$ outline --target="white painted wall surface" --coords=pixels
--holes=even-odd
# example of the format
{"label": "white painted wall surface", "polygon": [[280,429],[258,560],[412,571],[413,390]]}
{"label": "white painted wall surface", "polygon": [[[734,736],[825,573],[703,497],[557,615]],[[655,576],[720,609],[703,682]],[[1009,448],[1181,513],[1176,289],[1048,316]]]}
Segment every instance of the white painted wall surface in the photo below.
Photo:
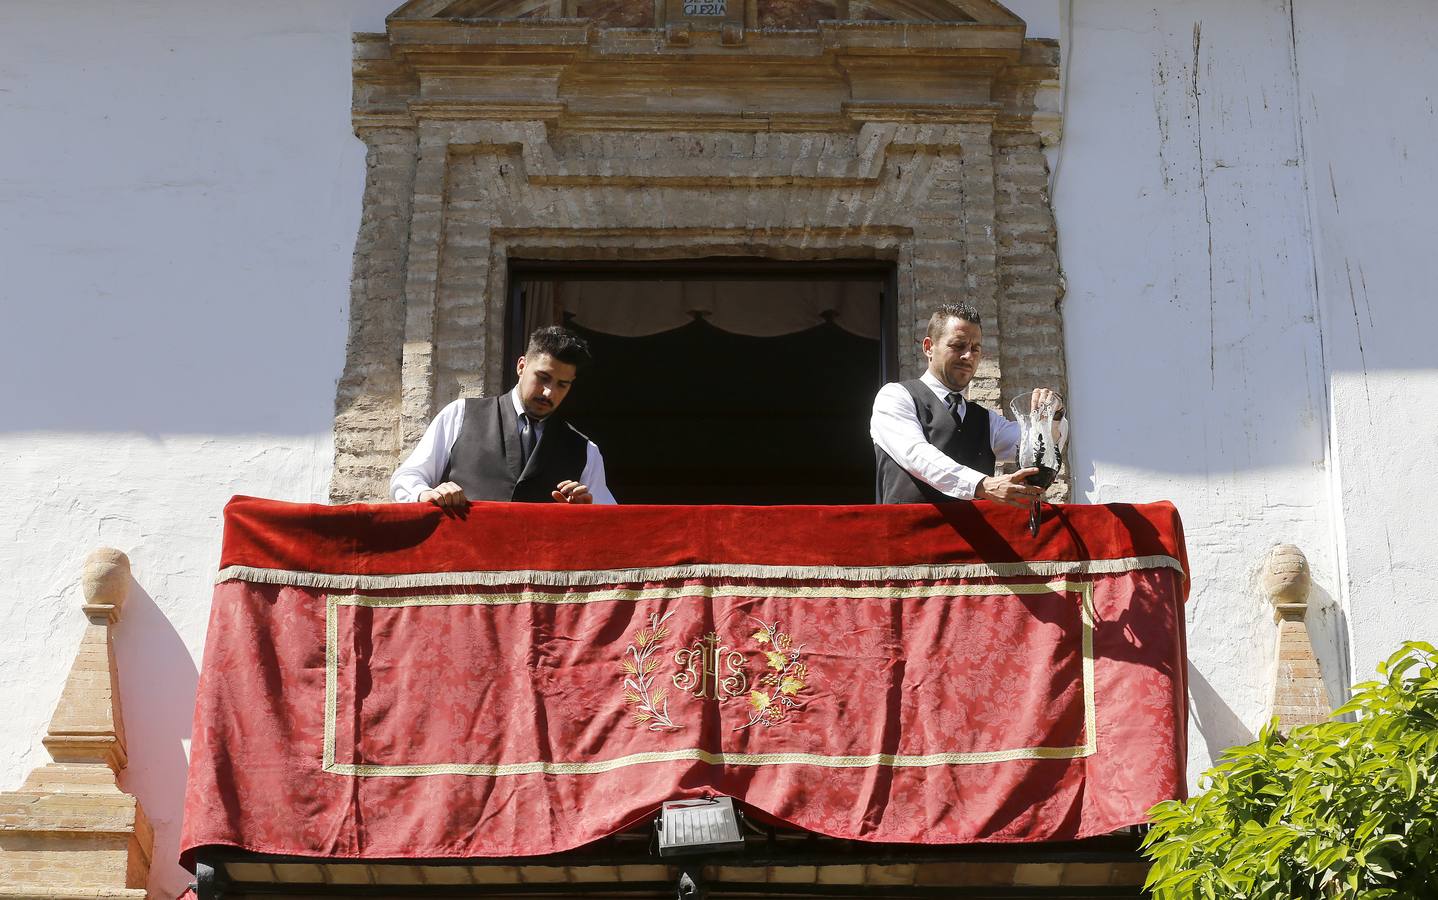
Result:
{"label": "white painted wall surface", "polygon": [[[1433,208],[1434,80],[1425,65],[1438,48],[1431,3],[1394,1],[1365,16],[1334,0],[1289,7],[1274,0],[1180,0],[1155,6],[1105,0],[1015,0],[1036,36],[1068,39],[1067,119],[1055,187],[1064,268],[1076,484],[1089,501],[1174,499],[1184,516],[1196,579],[1190,607],[1193,774],[1265,719],[1274,633],[1253,577],[1271,543],[1297,542],[1315,566],[1314,631],[1333,692],[1347,682],[1347,633],[1360,677],[1404,637],[1435,635],[1433,535],[1413,487],[1427,472],[1394,465],[1406,449],[1438,445],[1435,393]],[[0,791],[48,759],[39,742],[80,635],[79,565],[96,544],[115,545],[131,555],[138,586],[116,635],[132,764],[124,779],[158,826],[153,890],[173,897],[186,879],[174,864],[192,699],[220,536],[219,508],[232,493],[320,501],[329,477],[333,388],[343,360],[350,261],[364,173],[363,151],[348,127],[350,32],[379,29],[395,0],[75,1],[11,0],[0,5],[0,400],[0,748]],[[1410,438],[1394,426],[1398,400],[1418,408]]]}
{"label": "white painted wall surface", "polygon": [[[1316,584],[1309,623],[1334,701],[1405,638],[1434,638],[1438,601],[1421,588],[1433,580],[1432,529],[1417,497],[1423,468],[1399,457],[1403,446],[1438,446],[1434,412],[1435,372],[1432,250],[1434,79],[1425,69],[1438,35],[1431,3],[1298,6],[1272,0],[1185,0],[1157,5],[1084,0],[1060,5],[1068,70],[1065,138],[1057,153],[1055,200],[1067,292],[1065,317],[1075,429],[1072,457],[1081,496],[1096,501],[1169,497],[1183,513],[1195,578],[1188,614],[1191,658],[1191,777],[1227,745],[1246,739],[1267,719],[1274,632],[1254,577],[1270,545],[1291,541],[1306,550]],[[1386,409],[1401,395],[1416,407],[1413,439],[1401,436]],[[1360,259],[1368,273],[1368,293],[1356,268]]]}
{"label": "white painted wall surface", "polygon": [[0,5],[0,636],[0,790],[11,789],[48,757],[39,743],[80,639],[80,564],[95,545],[110,544],[130,554],[138,587],[115,634],[131,763],[122,783],[140,798],[156,828],[153,896],[176,897],[188,879],[175,861],[194,691],[219,547],[221,506],[234,493],[322,501],[329,478],[334,385],[341,370],[347,326],[348,280],[364,175],[364,152],[349,125],[351,31],[381,29],[392,0],[46,2],[9,0]]}
{"label": "white painted wall surface", "polygon": [[[1283,541],[1303,547],[1314,569],[1315,601],[1335,595],[1336,584],[1325,472],[1324,371],[1314,300],[1286,11],[1272,3],[1220,0],[1152,5],[1088,0],[1075,4],[1069,48],[1068,113],[1055,190],[1061,258],[1069,284],[1064,310],[1075,433],[1071,457],[1080,497],[1093,502],[1172,499],[1183,517],[1193,573],[1188,619],[1190,642],[1190,775],[1196,777],[1224,747],[1249,740],[1268,714],[1275,635],[1271,615],[1254,577],[1268,548]],[[1335,646],[1326,646],[1322,660],[1336,690],[1344,680]],[[1342,616],[1327,602],[1319,616],[1331,631]]]}
{"label": "white painted wall surface", "polygon": [[1438,639],[1438,534],[1426,485],[1433,479],[1426,458],[1438,445],[1438,187],[1434,150],[1438,143],[1438,80],[1432,60],[1438,59],[1438,6],[1429,0],[1390,1],[1359,9],[1337,0],[1295,4],[1296,70],[1311,197],[1325,358],[1330,372],[1332,496],[1339,513],[1342,588],[1349,599],[1354,673],[1363,679],[1406,638]]}

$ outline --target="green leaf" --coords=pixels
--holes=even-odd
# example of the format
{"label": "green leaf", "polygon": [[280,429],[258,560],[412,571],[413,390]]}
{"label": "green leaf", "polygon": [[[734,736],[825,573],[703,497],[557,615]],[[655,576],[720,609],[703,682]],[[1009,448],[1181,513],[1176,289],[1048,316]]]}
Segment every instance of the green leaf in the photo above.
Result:
{"label": "green leaf", "polygon": [[1350,848],[1340,845],[1322,849],[1314,857],[1312,861],[1313,868],[1319,871],[1324,871],[1336,868],[1339,863],[1347,863],[1351,858]]}
{"label": "green leaf", "polygon": [[1385,680],[1356,685],[1350,702],[1338,711],[1357,714],[1356,721],[1332,721],[1296,729],[1286,739],[1269,723],[1254,742],[1225,751],[1216,765],[1198,779],[1203,791],[1185,802],[1168,801],[1151,810],[1152,828],[1143,843],[1143,854],[1153,861],[1148,887],[1159,900],[1191,900],[1197,896],[1260,900],[1332,897],[1407,900],[1430,895],[1431,860],[1438,857],[1438,654],[1431,645],[1411,641],[1379,668]]}

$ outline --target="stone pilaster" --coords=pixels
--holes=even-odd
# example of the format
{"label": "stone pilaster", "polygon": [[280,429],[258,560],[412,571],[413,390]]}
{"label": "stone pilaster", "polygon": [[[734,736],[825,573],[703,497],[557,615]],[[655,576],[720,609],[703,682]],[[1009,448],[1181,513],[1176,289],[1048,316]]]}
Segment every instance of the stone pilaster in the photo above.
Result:
{"label": "stone pilaster", "polygon": [[111,630],[119,617],[131,583],[128,557],[116,549],[102,548],[91,554],[86,563],[83,582],[88,624],[43,743],[54,761],[33,771],[18,791],[0,794],[0,898],[118,898],[144,899],[150,861],[153,834],[137,799],[119,790],[116,777],[127,761]]}
{"label": "stone pilaster", "polygon": [[384,500],[383,487],[402,448],[399,433],[402,347],[405,324],[405,271],[417,150],[414,130],[402,127],[366,127],[357,130],[367,145],[367,172],[363,209],[354,258],[346,368],[336,391],[336,469],[330,499],[340,502]]}
{"label": "stone pilaster", "polygon": [[410,224],[404,299],[405,304],[400,431],[402,446],[409,447],[418,441],[434,413],[434,367],[438,273],[443,243],[446,171],[449,163],[449,138],[447,125],[426,122],[419,129],[419,155],[416,167]]}
{"label": "stone pilaster", "polygon": [[1277,719],[1280,730],[1286,733],[1299,726],[1326,721],[1330,716],[1332,707],[1312,645],[1306,622],[1308,596],[1311,584],[1308,564],[1302,551],[1293,545],[1281,544],[1271,550],[1265,562],[1261,578],[1262,587],[1273,606],[1278,627],[1277,646],[1277,663],[1270,712]]}
{"label": "stone pilaster", "polygon": [[[1048,198],[1048,170],[1039,134],[1025,131],[995,134],[996,240],[1000,300],[997,306],[997,325],[1002,338],[996,350],[1003,377],[1002,407],[1009,416],[1008,404],[1023,391],[1046,386],[1067,397],[1066,371],[1055,219]],[[1066,466],[1046,494],[1051,502],[1070,500],[1072,474]]]}

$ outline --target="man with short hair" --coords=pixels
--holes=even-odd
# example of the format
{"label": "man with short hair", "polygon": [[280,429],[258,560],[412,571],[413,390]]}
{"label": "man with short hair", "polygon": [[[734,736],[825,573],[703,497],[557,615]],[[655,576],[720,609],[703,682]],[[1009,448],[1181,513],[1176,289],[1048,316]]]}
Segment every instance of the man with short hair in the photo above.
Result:
{"label": "man with short hair", "polygon": [[[1043,492],[1025,481],[1039,470],[1030,467],[1005,475],[994,475],[997,461],[1014,459],[1020,437],[1019,425],[963,397],[983,355],[980,314],[968,302],[939,306],[931,316],[922,349],[929,363],[921,378],[883,385],[875,398],[870,427],[876,455],[877,503],[945,502],[955,500],[987,499],[1025,507]],[[1053,391],[1042,389],[1034,391],[1034,403],[1054,400]]]}
{"label": "man with short hair", "polygon": [[614,504],[615,500],[606,485],[603,460],[595,443],[554,414],[572,387],[579,370],[591,360],[586,341],[559,325],[537,329],[531,336],[525,353],[516,363],[518,382],[513,390],[497,397],[454,400],[439,412],[412,453],[393,475],[390,488],[392,497],[399,502],[430,502],[452,514],[465,508],[470,500]]}

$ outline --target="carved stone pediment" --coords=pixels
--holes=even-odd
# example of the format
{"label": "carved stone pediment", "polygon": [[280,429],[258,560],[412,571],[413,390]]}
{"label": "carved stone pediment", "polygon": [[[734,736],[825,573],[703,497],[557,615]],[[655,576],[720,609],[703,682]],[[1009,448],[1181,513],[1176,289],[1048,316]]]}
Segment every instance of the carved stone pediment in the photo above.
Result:
{"label": "carved stone pediment", "polygon": [[1049,140],[1058,121],[1045,97],[1056,95],[1056,50],[1051,42],[1026,40],[1024,23],[992,0],[867,0],[826,4],[780,0],[727,0],[725,16],[683,16],[684,0],[411,0],[388,18],[386,34],[356,36],[355,126],[413,125],[423,119],[503,118],[547,121],[565,127],[676,128],[700,124],[745,131],[785,128],[854,130],[867,121],[990,122],[1007,131],[1036,129]]}
{"label": "carved stone pediment", "polygon": [[695,0],[411,0],[390,16],[391,20],[582,18],[602,27],[657,28],[679,20],[731,22],[750,28],[814,29],[823,21],[947,22],[1012,27],[1023,22],[1001,4],[990,0],[709,0],[700,3]]}

